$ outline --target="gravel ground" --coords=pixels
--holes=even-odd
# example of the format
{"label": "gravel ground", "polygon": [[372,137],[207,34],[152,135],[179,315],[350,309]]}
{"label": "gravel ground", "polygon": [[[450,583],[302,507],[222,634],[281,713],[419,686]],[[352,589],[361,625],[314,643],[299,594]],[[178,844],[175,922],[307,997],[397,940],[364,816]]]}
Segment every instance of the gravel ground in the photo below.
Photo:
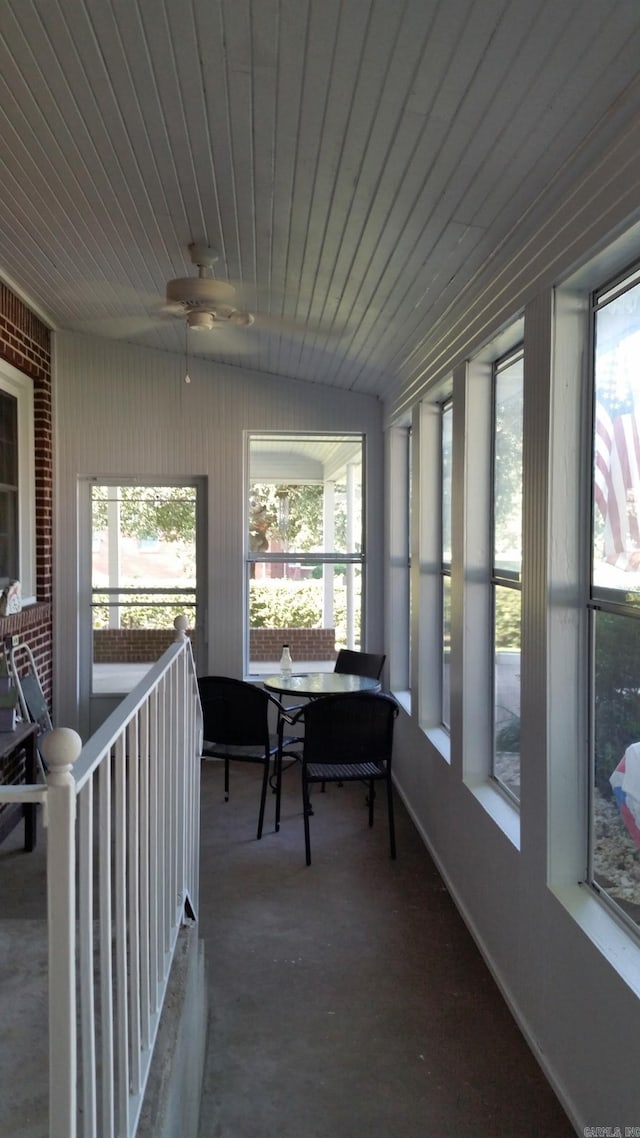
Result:
{"label": "gravel ground", "polygon": [[598,790],[594,790],[594,818],[595,822],[594,871],[601,884],[606,885],[607,891],[616,901],[640,906],[640,850],[625,827],[615,800],[605,798]]}
{"label": "gravel ground", "polygon": [[[599,885],[640,924],[640,850],[623,824],[618,805],[612,797],[606,797],[594,788],[594,857],[593,862],[594,874]],[[519,798],[520,769],[519,756],[510,752],[496,755],[495,775]]]}

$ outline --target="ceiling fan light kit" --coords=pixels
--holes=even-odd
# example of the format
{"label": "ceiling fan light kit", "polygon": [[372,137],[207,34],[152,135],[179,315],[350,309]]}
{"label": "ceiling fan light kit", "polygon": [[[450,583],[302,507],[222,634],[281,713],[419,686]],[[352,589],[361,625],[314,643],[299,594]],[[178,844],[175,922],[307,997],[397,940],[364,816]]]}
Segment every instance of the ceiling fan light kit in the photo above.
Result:
{"label": "ceiling fan light kit", "polygon": [[212,313],[205,311],[189,311],[187,314],[187,324],[189,328],[195,331],[208,330],[212,330],[216,322]]}

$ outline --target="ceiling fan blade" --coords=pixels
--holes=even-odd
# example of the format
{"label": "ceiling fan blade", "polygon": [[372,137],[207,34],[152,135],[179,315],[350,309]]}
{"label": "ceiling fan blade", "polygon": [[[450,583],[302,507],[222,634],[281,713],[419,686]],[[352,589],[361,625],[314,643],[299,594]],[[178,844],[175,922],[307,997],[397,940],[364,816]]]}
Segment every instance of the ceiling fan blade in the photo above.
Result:
{"label": "ceiling fan blade", "polygon": [[307,320],[303,317],[293,318],[281,315],[257,312],[254,316],[257,328],[271,334],[298,340],[302,340],[308,337],[317,337],[334,342],[340,340],[344,334],[344,328],[335,328],[316,320]]}
{"label": "ceiling fan blade", "polygon": [[124,317],[106,317],[77,321],[71,320],[67,326],[70,330],[100,337],[114,339],[124,339],[137,337],[153,330],[157,325],[157,321],[149,316],[128,316]]}

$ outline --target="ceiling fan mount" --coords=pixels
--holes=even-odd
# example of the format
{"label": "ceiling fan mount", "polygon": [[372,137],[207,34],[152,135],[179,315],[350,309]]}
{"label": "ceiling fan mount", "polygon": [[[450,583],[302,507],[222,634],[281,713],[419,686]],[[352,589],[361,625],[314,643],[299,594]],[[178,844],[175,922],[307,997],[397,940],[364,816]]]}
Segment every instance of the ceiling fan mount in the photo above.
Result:
{"label": "ceiling fan mount", "polygon": [[193,242],[189,247],[192,263],[198,267],[198,277],[177,278],[169,281],[166,286],[166,299],[169,312],[185,317],[188,327],[194,330],[210,330],[223,325],[247,326],[255,323],[253,314],[240,310],[235,306],[236,290],[229,282],[215,279],[210,273],[219,256],[213,248]]}

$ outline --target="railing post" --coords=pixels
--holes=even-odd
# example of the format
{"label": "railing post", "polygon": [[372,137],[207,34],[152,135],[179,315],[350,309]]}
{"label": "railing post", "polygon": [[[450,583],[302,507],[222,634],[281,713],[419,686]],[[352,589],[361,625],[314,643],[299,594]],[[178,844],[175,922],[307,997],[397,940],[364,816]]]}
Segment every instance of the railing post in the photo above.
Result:
{"label": "railing post", "polygon": [[77,1102],[76,953],[75,836],[76,793],[71,768],[82,747],[80,736],[68,727],[52,730],[43,740],[41,746],[48,770],[47,781],[46,823],[48,828],[48,853],[49,1018],[49,1138],[76,1138]]}

